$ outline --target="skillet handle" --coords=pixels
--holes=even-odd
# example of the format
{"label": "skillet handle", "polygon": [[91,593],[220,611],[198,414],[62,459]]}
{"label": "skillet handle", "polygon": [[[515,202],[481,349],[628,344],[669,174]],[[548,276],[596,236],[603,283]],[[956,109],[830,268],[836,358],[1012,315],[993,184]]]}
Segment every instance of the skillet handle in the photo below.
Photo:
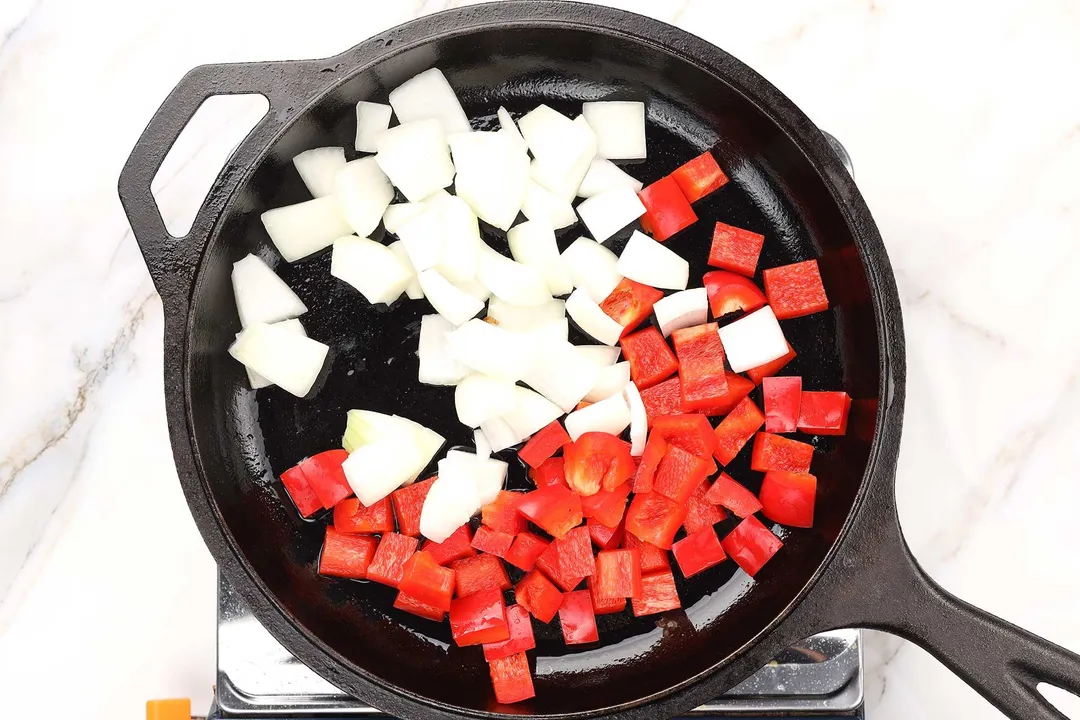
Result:
{"label": "skillet handle", "polygon": [[[166,307],[176,303],[186,307],[199,258],[224,203],[240,183],[243,168],[252,162],[318,91],[336,79],[332,74],[325,79],[320,77],[325,61],[294,61],[205,65],[194,68],[183,77],[153,116],[134,147],[121,173],[118,186],[120,198],[150,273]],[[151,189],[151,183],[171,148],[203,102],[214,95],[262,94],[268,100],[269,109],[230,157],[198,211],[189,232],[184,237],[175,237],[167,231]]]}

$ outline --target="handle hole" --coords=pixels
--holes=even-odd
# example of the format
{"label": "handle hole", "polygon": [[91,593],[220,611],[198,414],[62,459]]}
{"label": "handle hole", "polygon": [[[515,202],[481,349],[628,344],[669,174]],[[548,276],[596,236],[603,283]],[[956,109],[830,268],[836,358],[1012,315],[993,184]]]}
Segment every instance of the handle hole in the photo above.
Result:
{"label": "handle hole", "polygon": [[1058,710],[1072,720],[1080,720],[1080,697],[1068,691],[1047,683],[1040,683],[1036,686],[1041,695]]}
{"label": "handle hole", "polygon": [[170,150],[151,183],[151,188],[167,230],[175,237],[182,237],[188,233],[198,211],[217,177],[234,150],[269,110],[269,102],[262,94],[212,96],[203,102]]}

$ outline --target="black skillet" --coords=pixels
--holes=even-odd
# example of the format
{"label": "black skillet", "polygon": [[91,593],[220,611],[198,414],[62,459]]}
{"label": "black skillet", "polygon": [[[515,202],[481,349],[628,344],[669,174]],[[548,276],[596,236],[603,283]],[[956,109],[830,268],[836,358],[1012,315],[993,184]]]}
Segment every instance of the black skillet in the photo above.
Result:
{"label": "black skillet", "polygon": [[[643,17],[599,6],[510,0],[431,15],[391,30],[326,60],[203,66],[188,73],[153,117],[122,172],[119,193],[165,308],[165,382],[170,432],[178,473],[194,517],[219,566],[259,619],[292,653],[336,686],[392,714],[407,718],[485,717],[498,712],[554,717],[652,718],[680,713],[717,696],[792,644],[820,631],[843,627],[877,628],[919,643],[1014,720],[1064,718],[1035,689],[1040,681],[1080,693],[1080,657],[956,599],[923,574],[901,536],[893,489],[904,398],[904,338],[896,286],[881,239],[862,197],[823,136],[787,98],[739,61],[693,35]],[[258,220],[263,210],[308,198],[289,160],[305,148],[352,144],[356,100],[384,100],[389,89],[432,65],[444,71],[470,116],[488,127],[499,104],[518,114],[542,102],[573,113],[584,99],[633,98],[647,101],[649,159],[633,172],[652,180],[709,147],[734,181],[696,207],[704,220],[668,244],[692,261],[692,277],[704,272],[712,218],[763,232],[768,239],[760,268],[818,257],[832,304],[829,312],[784,323],[798,356],[786,372],[801,375],[810,389],[844,388],[855,400],[851,431],[844,438],[820,439],[813,472],[819,477],[818,519],[813,531],[782,531],[784,550],[752,581],[728,563],[679,586],[685,609],[655,617],[603,616],[598,646],[567,650],[555,625],[538,630],[535,702],[496,708],[480,651],[449,646],[448,627],[394,611],[388,587],[323,578],[314,572],[325,520],[301,522],[274,477],[302,457],[339,444],[347,408],[358,407],[400,413],[430,425],[458,445],[471,439],[453,417],[451,390],[416,383],[416,333],[427,303],[402,300],[387,311],[375,310],[330,275],[328,254],[291,265],[279,260]],[[275,388],[251,392],[242,369],[225,351],[239,327],[230,285],[230,265],[250,251],[269,260],[312,310],[302,318],[308,333],[334,349],[318,394],[300,401]],[[271,109],[229,159],[185,238],[168,235],[150,190],[151,179],[199,104],[212,95],[262,93]],[[728,470],[756,490],[745,451]],[[505,251],[504,237],[490,231],[487,242]],[[510,485],[524,487],[523,474],[516,470]]]}

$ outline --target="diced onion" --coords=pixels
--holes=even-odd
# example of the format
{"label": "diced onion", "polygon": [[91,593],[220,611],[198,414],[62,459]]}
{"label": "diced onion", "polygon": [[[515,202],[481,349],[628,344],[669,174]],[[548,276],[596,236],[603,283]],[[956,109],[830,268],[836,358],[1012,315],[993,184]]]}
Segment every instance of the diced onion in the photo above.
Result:
{"label": "diced onion", "polygon": [[241,326],[246,327],[250,324],[258,322],[270,324],[297,317],[307,312],[308,308],[283,280],[258,256],[251,254],[234,263],[231,278]]}
{"label": "diced onion", "polygon": [[445,277],[453,282],[466,282],[474,279],[482,241],[476,216],[466,202],[459,197],[448,195],[424,202],[438,209],[443,237],[443,249],[437,268]]}
{"label": "diced onion", "polygon": [[355,148],[357,152],[373,153],[377,151],[376,140],[379,134],[386,130],[389,126],[392,114],[392,107],[389,105],[364,101],[359,101],[356,106],[356,115],[357,129],[355,143]]}
{"label": "diced onion", "polygon": [[534,340],[537,348],[544,348],[550,345],[556,344],[568,341],[569,337],[569,322],[565,317],[558,320],[554,320],[546,323],[524,333]]}
{"label": "diced onion", "polygon": [[582,114],[596,135],[597,141],[597,157],[619,160],[640,160],[646,158],[645,107],[641,101],[602,101],[583,103]]}
{"label": "diced onion", "polygon": [[630,380],[630,363],[625,361],[600,369],[596,381],[593,386],[586,395],[584,399],[590,402],[597,402],[605,399],[623,390],[626,385]]}
{"label": "diced onion", "polygon": [[660,243],[638,231],[634,230],[616,265],[616,270],[625,277],[656,288],[681,290],[686,288],[689,277],[689,265],[687,261]]}
{"label": "diced onion", "polygon": [[484,303],[462,290],[456,287],[435,269],[428,269],[419,273],[418,279],[426,297],[437,312],[456,326],[461,325],[473,318],[484,309]]}
{"label": "diced onion", "polygon": [[653,309],[657,322],[664,337],[668,337],[673,330],[704,324],[707,320],[708,314],[708,300],[706,288],[695,288],[678,292],[663,298],[654,304]]}
{"label": "diced onion", "polygon": [[594,302],[600,303],[611,293],[623,278],[616,269],[618,258],[611,250],[588,238],[582,237],[574,241],[561,255],[575,287],[583,289]]}
{"label": "diced onion", "polygon": [[628,187],[636,193],[640,192],[644,185],[609,160],[596,157],[592,162],[578,189],[578,197],[588,198],[615,187]]}
{"label": "diced onion", "polygon": [[347,163],[337,174],[335,180],[335,194],[338,198],[348,223],[357,235],[365,237],[377,228],[385,211],[394,197],[394,189],[374,158],[369,156]]}
{"label": "diced onion", "polygon": [[724,349],[726,358],[733,372],[740,373],[780,358],[788,352],[788,344],[771,307],[766,306],[719,329],[719,336]]}
{"label": "diced onion", "polygon": [[504,107],[499,107],[497,111],[497,115],[500,125],[500,129],[508,134],[509,138],[520,151],[527,152],[528,147],[510,113]]}
{"label": "diced onion", "polygon": [[563,411],[556,405],[536,392],[520,387],[515,387],[515,401],[513,409],[502,417],[516,434],[524,438],[532,435],[562,415]]}
{"label": "diced onion", "polygon": [[458,362],[450,351],[447,336],[456,327],[442,315],[424,315],[421,320],[418,348],[419,367],[418,378],[420,383],[432,385],[456,385],[468,375],[469,371]]}
{"label": "diced onion", "polygon": [[[529,335],[510,332],[481,320],[474,319],[469,321],[448,335],[451,349],[458,361],[477,372],[515,382],[525,375],[537,359],[537,349],[534,341]],[[488,435],[494,444],[496,439]]]}
{"label": "diced onion", "polygon": [[565,303],[567,312],[581,330],[603,344],[612,346],[618,343],[624,327],[604,313],[602,309],[589,296],[583,289],[579,288],[572,293]]}
{"label": "diced onion", "polygon": [[496,297],[491,299],[488,306],[487,316],[496,321],[499,327],[514,332],[527,332],[538,328],[551,322],[563,319],[565,315],[565,301],[558,299],[554,299],[549,302],[532,306],[519,306],[508,303]]}
{"label": "diced onion", "polygon": [[433,542],[443,542],[482,508],[476,481],[470,464],[444,459],[439,462],[438,476],[432,484],[425,499],[421,512],[419,529],[422,535]]}
{"label": "diced onion", "polygon": [[645,208],[637,194],[627,186],[616,186],[595,195],[583,201],[577,208],[578,214],[594,239],[598,242],[603,242],[645,214]]}
{"label": "diced onion", "polygon": [[573,199],[596,152],[596,137],[582,117],[573,121],[543,104],[520,119],[519,128],[535,158],[530,170],[530,176],[539,184],[567,202]]}
{"label": "diced onion", "polygon": [[554,232],[546,220],[529,220],[510,229],[507,235],[509,247],[515,261],[534,268],[540,273],[546,283],[548,292],[554,296],[569,294],[574,288],[568,271],[561,259],[558,249]]}
{"label": "diced onion", "polygon": [[452,450],[447,453],[446,459],[452,462],[458,462],[470,468],[476,483],[480,504],[484,505],[494,501],[505,485],[508,467],[506,462],[458,450]]}
{"label": "diced onion", "polygon": [[492,418],[500,417],[511,410],[516,399],[514,382],[475,373],[464,378],[455,388],[455,406],[459,421],[468,427],[477,428]]}
{"label": "diced onion", "polygon": [[537,268],[519,263],[504,256],[485,246],[480,253],[477,279],[490,290],[493,295],[511,304],[525,306],[533,306],[550,302],[552,297],[545,279]]}
{"label": "diced onion", "polygon": [[603,432],[615,435],[621,434],[629,425],[631,421],[629,404],[622,393],[617,393],[610,397],[573,412],[566,417],[564,424],[567,432],[573,440],[577,440],[581,435],[587,432]]}
{"label": "diced onion", "polygon": [[614,365],[619,359],[621,352],[621,348],[598,345],[580,345],[575,347],[576,351],[592,363],[599,369]]}
{"label": "diced onion", "polygon": [[481,430],[490,443],[491,448],[493,452],[498,452],[517,444],[525,439],[526,435],[520,435],[502,418],[494,418],[481,425]]}
{"label": "diced onion", "polygon": [[229,351],[234,358],[270,382],[299,397],[306,396],[322,370],[329,349],[327,345],[277,326],[264,323],[254,323],[238,334]]}
{"label": "diced onion", "polygon": [[383,221],[386,231],[393,234],[397,234],[400,228],[416,217],[423,213],[427,208],[423,202],[415,203],[404,203],[392,204],[388,206],[383,215]]}
{"label": "diced onion", "polygon": [[401,486],[409,483],[412,476],[429,463],[430,457],[424,458],[412,434],[385,439],[379,442],[361,445],[354,450],[342,464],[342,469],[349,484],[359,500],[367,507],[381,500]]}
{"label": "diced onion", "polygon": [[376,160],[387,177],[411,202],[419,202],[438,190],[448,186],[454,181],[455,169],[450,157],[445,134],[438,120],[431,119],[405,123],[389,129],[378,135],[376,143],[377,149]]}
{"label": "diced onion", "polygon": [[519,214],[525,196],[529,170],[529,157],[508,131],[474,132],[454,135],[449,140],[457,173],[455,188],[457,195],[468,203],[479,218],[504,231],[509,229]]}
{"label": "diced onion", "polygon": [[439,208],[424,204],[424,211],[401,226],[397,233],[404,246],[417,273],[437,266],[443,257],[445,244]]}
{"label": "diced onion", "polygon": [[294,262],[329,247],[336,239],[353,232],[345,217],[339,200],[333,195],[270,210],[261,214],[261,220],[271,240],[284,259],[289,262]]}
{"label": "diced onion", "polygon": [[392,303],[402,294],[412,278],[412,272],[398,257],[396,253],[388,247],[369,239],[352,236],[346,236],[335,241],[331,261],[330,274],[353,286],[371,303]]}
{"label": "diced onion", "polygon": [[[273,327],[282,329],[296,335],[303,336],[307,335],[299,319],[290,319],[271,324]],[[255,372],[250,368],[245,367],[252,389],[257,389],[274,385],[268,380]]]}
{"label": "diced onion", "polygon": [[469,281],[463,281],[455,283],[456,287],[478,300],[485,303],[491,296],[490,290],[485,286],[474,279]]}
{"label": "diced onion", "polygon": [[479,428],[474,430],[474,443],[477,456],[485,458],[490,457],[492,450],[491,445],[483,431]]}
{"label": "diced onion", "polygon": [[407,250],[403,242],[399,240],[392,243],[388,246],[395,254],[402,263],[403,266],[408,268],[410,275],[410,279],[405,289],[405,293],[409,299],[424,299],[424,293],[419,283],[418,277]]}
{"label": "diced onion", "polygon": [[344,151],[342,147],[323,147],[305,151],[294,157],[293,162],[306,187],[314,198],[324,197],[334,192],[335,176],[346,165]]}
{"label": "diced onion", "polygon": [[422,120],[433,119],[440,123],[445,134],[470,131],[469,120],[451,86],[441,71],[436,68],[431,68],[411,78],[389,93],[389,101],[401,124]]}
{"label": "diced onion", "polygon": [[648,424],[647,412],[637,387],[633,382],[628,382],[623,390],[630,410],[630,416],[631,456],[638,457],[643,454],[647,438]]}
{"label": "diced onion", "polygon": [[342,448],[351,453],[363,445],[381,442],[385,440],[411,436],[416,446],[430,459],[415,470],[414,480],[430,460],[445,445],[445,438],[434,431],[408,418],[400,416],[359,409],[348,410],[346,428],[342,441]]}
{"label": "diced onion", "polygon": [[530,221],[541,221],[548,224],[555,230],[566,228],[576,223],[578,219],[573,207],[569,201],[553,193],[534,181],[530,180],[527,186],[521,210]]}
{"label": "diced onion", "polygon": [[562,412],[570,412],[587,394],[596,384],[600,371],[596,366],[574,349],[576,348],[567,341],[556,343],[546,343],[542,345],[544,355],[542,361],[535,364],[522,380],[536,391],[561,408]]}

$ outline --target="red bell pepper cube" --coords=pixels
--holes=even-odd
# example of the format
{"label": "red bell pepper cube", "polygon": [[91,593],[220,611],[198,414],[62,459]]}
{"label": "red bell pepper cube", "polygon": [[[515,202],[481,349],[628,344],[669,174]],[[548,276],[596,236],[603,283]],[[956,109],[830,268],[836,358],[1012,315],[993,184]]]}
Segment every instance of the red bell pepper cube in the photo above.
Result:
{"label": "red bell pepper cube", "polygon": [[710,503],[724,507],[740,518],[745,518],[753,515],[762,509],[761,503],[755,495],[728,475],[722,472],[705,495],[705,499]]}
{"label": "red bell pepper cube", "polygon": [[442,622],[445,616],[445,611],[441,609],[428,604],[406,593],[399,591],[393,604],[394,608],[428,619],[438,622]]}
{"label": "red bell pepper cube", "polygon": [[709,485],[707,480],[695,487],[686,504],[687,513],[683,525],[688,533],[693,533],[705,527],[711,527],[726,518],[726,514],[724,510],[708,501],[706,497]]}
{"label": "red bell pepper cube", "polygon": [[713,527],[709,526],[689,534],[684,538],[673,545],[672,552],[684,577],[688,578],[720,563],[726,559],[726,555]]}
{"label": "red bell pepper cube", "polygon": [[666,341],[656,327],[650,326],[644,329],[622,338],[620,342],[624,357],[630,364],[631,377],[640,390],[646,389],[667,378],[677,371],[678,363]]}
{"label": "red bell pepper cube", "polygon": [[506,608],[506,615],[509,631],[509,638],[505,641],[483,645],[484,659],[489,662],[533,649],[536,645],[529,611],[521,605],[511,605]]}
{"label": "red bell pepper cube", "polygon": [[367,579],[397,588],[402,577],[405,563],[417,549],[418,543],[417,538],[395,533],[384,533],[367,570]]}
{"label": "red bell pepper cube", "polygon": [[420,536],[420,518],[423,504],[429,490],[435,479],[433,477],[396,490],[391,495],[398,526],[398,532],[404,535]]}
{"label": "red bell pepper cube", "polygon": [[813,526],[814,511],[817,486],[817,479],[813,474],[776,471],[770,471],[765,474],[759,496],[763,507],[762,512],[768,518],[776,522],[793,527],[808,528]]}
{"label": "red bell pepper cube", "polygon": [[548,548],[549,542],[530,532],[523,532],[516,536],[512,545],[504,557],[506,561],[524,571],[529,572],[534,566],[537,559]]}
{"label": "red bell pepper cube", "polygon": [[676,446],[671,446],[659,466],[653,482],[653,493],[662,495],[681,505],[685,505],[695,488],[701,484],[715,468],[713,461],[700,458]]}
{"label": "red bell pepper cube", "polygon": [[493,530],[482,524],[475,532],[472,542],[472,547],[479,551],[489,553],[503,559],[515,540],[514,535]]}
{"label": "red bell pepper cube", "polygon": [[645,407],[650,426],[657,417],[682,414],[681,395],[681,383],[677,374],[675,376],[646,389],[638,389]]}
{"label": "red bell pepper cube", "polygon": [[413,554],[404,564],[402,577],[398,585],[399,590],[422,602],[442,610],[449,610],[455,586],[453,569],[444,567],[438,564],[433,556],[426,552],[421,551]]}
{"label": "red bell pepper cube", "polygon": [[455,598],[450,604],[449,617],[452,635],[456,644],[461,647],[505,641],[510,637],[505,605],[502,593],[498,588],[489,588],[464,597]]}
{"label": "red bell pepper cube", "polygon": [[566,592],[574,590],[589,573],[581,574],[565,574],[563,564],[560,558],[561,551],[559,542],[556,538],[536,560],[535,569],[540,570],[558,586],[561,590]]}
{"label": "red bell pepper cube", "polygon": [[815,449],[812,445],[764,432],[759,432],[756,436],[752,452],[751,463],[751,469],[760,472],[775,470],[804,473],[809,471]]}
{"label": "red bell pepper cube", "polygon": [[722,549],[752,578],[784,544],[754,516],[748,516],[726,537],[721,541]]}
{"label": "red bell pepper cube", "polygon": [[644,494],[635,495],[627,512],[625,523],[625,530],[639,539],[665,550],[670,549],[673,538],[685,519],[686,507],[656,492]]}
{"label": "red bell pepper cube", "polygon": [[798,429],[803,432],[822,435],[842,435],[846,433],[848,417],[852,400],[845,391],[825,392],[804,391],[801,395],[801,400],[797,423]]}
{"label": "red bell pepper cube", "polygon": [[319,498],[325,508],[332,508],[339,502],[353,494],[352,490],[348,483],[341,465],[349,455],[344,449],[335,449],[319,453],[302,461],[298,465],[301,469],[311,488]]}
{"label": "red bell pepper cube", "polygon": [[624,483],[612,491],[602,490],[594,495],[580,498],[584,517],[590,522],[594,521],[606,526],[613,528],[618,526],[625,512],[628,497],[631,491],[630,483]]}
{"label": "red bell pepper cube", "polygon": [[571,439],[557,418],[534,434],[524,446],[518,452],[519,457],[531,468],[538,468],[545,461],[566,444],[570,443]]}
{"label": "red bell pepper cube", "polygon": [[753,382],[736,373],[726,372],[727,390],[726,394],[715,403],[698,411],[702,414],[711,417],[727,415],[756,387]]}
{"label": "red bell pepper cube", "polygon": [[722,464],[729,465],[746,443],[758,430],[765,423],[765,417],[750,397],[745,397],[720,423],[715,430],[716,441],[716,449],[713,456]]}
{"label": "red bell pepper cube", "polygon": [[765,236],[748,230],[717,222],[714,229],[712,244],[708,260],[710,266],[738,273],[750,277],[754,277]]}
{"label": "red bell pepper cube", "polygon": [[670,450],[671,446],[678,447],[701,458],[712,458],[716,448],[716,439],[711,425],[706,416],[699,414],[683,414],[656,418],[652,425],[652,432],[660,434],[668,444]]}
{"label": "red bell pepper cube", "polygon": [[297,465],[282,473],[280,478],[290,498],[302,517],[306,518],[318,511],[324,509],[323,503],[307,481],[302,469]]}
{"label": "red bell pepper cube", "polygon": [[676,233],[690,226],[698,219],[675,179],[669,175],[643,188],[637,195],[647,210],[641,218],[642,228],[659,242],[663,242]]}
{"label": "red bell pepper cube", "polygon": [[766,296],[748,277],[727,271],[721,270],[707,273],[703,279],[713,317],[720,318],[730,313],[741,311],[749,313],[761,308],[766,304]]}
{"label": "red bell pepper cube", "polygon": [[526,653],[522,652],[507,657],[494,660],[489,663],[489,670],[497,703],[502,704],[511,704],[535,697],[535,693]]}
{"label": "red bell pepper cube", "polygon": [[800,317],[829,309],[829,305],[816,259],[764,270],[763,277],[766,295],[776,317],[781,320]]}
{"label": "red bell pepper cube", "polygon": [[624,549],[636,550],[638,553],[642,576],[660,570],[670,570],[668,552],[649,543],[641,541],[634,535],[627,533],[623,543]]}
{"label": "red bell pepper cube", "polygon": [[580,496],[567,488],[555,485],[522,494],[517,504],[519,513],[554,537],[562,537],[571,529],[581,524],[583,517]]}
{"label": "red bell pepper cube", "polygon": [[610,614],[622,612],[626,607],[627,601],[627,597],[617,597],[613,598],[599,597],[596,593],[596,586],[595,577],[591,577],[587,579],[587,585],[591,596],[594,613],[597,615]]}
{"label": "red bell pepper cube", "polygon": [[509,589],[512,585],[501,561],[495,555],[479,554],[454,561],[451,565],[455,573],[455,589],[458,596],[465,596],[491,588],[502,590]]}
{"label": "red bell pepper cube", "polygon": [[333,508],[333,525],[339,532],[350,533],[378,534],[388,532],[393,532],[395,528],[391,499],[387,497],[366,508],[357,497],[343,499]]}
{"label": "red bell pepper cube", "polygon": [[713,192],[726,184],[729,179],[717,163],[710,151],[705,152],[676,169],[671,175],[679,187],[687,201],[692,203]]}
{"label": "red bell pepper cube", "polygon": [[772,433],[788,433],[796,431],[799,419],[802,393],[802,378],[795,376],[764,378],[762,383],[765,415],[765,431]]}
{"label": "red bell pepper cube", "polygon": [[728,392],[724,362],[724,350],[717,331],[718,327],[716,323],[705,324],[673,331],[672,338],[679,364],[679,376],[681,383],[681,402],[684,412],[692,412],[709,407],[724,398]]}
{"label": "red bell pepper cube", "polygon": [[788,353],[775,360],[752,369],[746,371],[746,374],[755,385],[761,384],[765,377],[773,376],[783,368],[796,357],[796,352],[788,343]]}
{"label": "red bell pepper cube", "polygon": [[649,434],[647,441],[632,483],[633,487],[633,492],[638,493],[652,492],[655,473],[668,448],[667,442],[661,434],[654,431]]}
{"label": "red bell pepper cube", "polygon": [[515,598],[517,603],[528,610],[535,618],[545,623],[549,623],[556,615],[562,602],[562,593],[540,570],[534,569],[525,575],[515,588]]}
{"label": "red bell pepper cube", "polygon": [[592,575],[596,572],[596,563],[592,547],[591,539],[587,527],[580,526],[571,530],[564,537],[554,541],[558,548],[559,575],[564,578],[585,577]]}
{"label": "red bell pepper cube", "polygon": [[604,598],[640,596],[642,591],[641,580],[641,563],[638,551],[627,549],[600,551],[596,557],[596,574],[591,578],[596,596]]}
{"label": "red bell pepper cube", "polygon": [[628,278],[624,278],[600,304],[600,309],[624,328],[620,337],[624,337],[635,329],[648,318],[652,311],[654,304],[664,296],[663,292],[650,286],[639,283]]}
{"label": "red bell pepper cube", "polygon": [[565,474],[568,487],[582,496],[594,495],[602,489],[611,491],[631,478],[636,468],[628,446],[616,436],[602,432],[585,432],[575,441],[564,447]]}
{"label": "red bell pepper cube", "polygon": [[523,497],[522,493],[507,491],[499,491],[495,500],[482,507],[481,516],[483,524],[496,531],[512,535],[518,534],[526,530],[528,522],[518,511],[519,500]]}
{"label": "red bell pepper cube", "polygon": [[681,602],[675,584],[673,574],[669,571],[658,571],[642,577],[642,593],[640,597],[631,598],[632,610],[635,618],[681,608]]}
{"label": "red bell pepper cube", "polygon": [[624,528],[621,522],[614,527],[609,527],[601,523],[594,519],[587,520],[587,527],[592,541],[596,546],[602,550],[607,550],[617,548],[623,542]]}
{"label": "red bell pepper cube", "polygon": [[530,471],[530,475],[534,482],[537,488],[547,487],[553,485],[560,485],[567,488],[564,469],[564,457],[554,457],[548,459],[537,468]]}
{"label": "red bell pepper cube", "polygon": [[322,550],[320,555],[318,571],[321,575],[354,579],[364,579],[375,554],[378,543],[377,539],[367,536],[342,534],[331,526],[327,526]]}
{"label": "red bell pepper cube", "polygon": [[477,553],[471,545],[472,539],[472,533],[467,523],[460,527],[444,541],[440,543],[435,543],[428,539],[422,547],[423,551],[428,553],[441,565],[446,565],[461,558],[473,556]]}
{"label": "red bell pepper cube", "polygon": [[584,644],[600,641],[590,592],[586,589],[567,593],[563,595],[562,602],[558,612],[564,640],[567,645]]}

